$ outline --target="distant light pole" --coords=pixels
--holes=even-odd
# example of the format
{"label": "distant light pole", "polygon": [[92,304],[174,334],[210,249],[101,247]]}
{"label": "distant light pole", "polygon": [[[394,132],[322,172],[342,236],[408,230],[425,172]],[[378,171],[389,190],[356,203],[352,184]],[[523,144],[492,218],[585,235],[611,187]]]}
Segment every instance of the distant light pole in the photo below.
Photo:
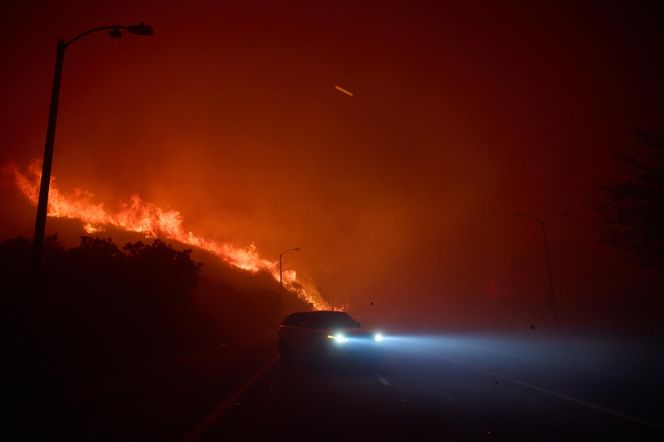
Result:
{"label": "distant light pole", "polygon": [[516,216],[528,217],[533,219],[541,225],[542,236],[544,244],[547,269],[549,281],[549,301],[553,310],[556,329],[559,331],[560,329],[559,315],[556,296],[550,256],[549,246],[546,229],[546,222],[553,218],[570,215],[568,212],[559,213],[547,216],[544,219],[532,214],[517,212],[513,214]]}
{"label": "distant light pole", "polygon": [[31,283],[34,290],[38,290],[38,285],[43,249],[52,164],[60,89],[65,49],[74,42],[87,35],[98,31],[109,30],[110,38],[118,38],[122,36],[122,29],[132,34],[143,36],[153,36],[153,28],[141,22],[140,24],[128,25],[114,25],[95,27],[79,34],[67,41],[61,39],[57,40],[55,66],[44,153],[34,235],[31,266]]}
{"label": "distant light pole", "polygon": [[280,290],[280,294],[283,295],[283,285],[282,270],[282,266],[283,256],[290,251],[298,251],[302,250],[298,247],[294,248],[288,249],[279,254],[279,274]]}

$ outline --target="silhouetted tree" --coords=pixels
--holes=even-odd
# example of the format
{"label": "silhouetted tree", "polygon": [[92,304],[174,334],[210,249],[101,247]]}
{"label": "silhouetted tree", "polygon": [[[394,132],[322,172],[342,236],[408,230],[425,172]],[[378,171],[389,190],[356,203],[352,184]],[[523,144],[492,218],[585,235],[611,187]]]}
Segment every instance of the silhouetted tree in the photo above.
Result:
{"label": "silhouetted tree", "polygon": [[603,188],[604,194],[603,199],[596,209],[600,217],[600,234],[603,241],[619,249],[631,260],[639,264],[660,271],[664,256],[664,137],[637,133],[638,143],[633,152],[620,152],[618,159],[625,165],[625,177]]}
{"label": "silhouetted tree", "polygon": [[[218,355],[217,344],[241,337],[273,335],[280,315],[280,296],[277,282],[268,274],[257,276],[225,265],[216,256],[210,255],[206,265],[214,266],[199,283],[201,264],[191,259],[191,250],[178,250],[158,239],[151,243],[135,242],[119,247],[109,239],[82,237],[79,247],[67,249],[52,236],[45,243],[40,296],[26,302],[25,289],[28,278],[32,243],[29,239],[15,238],[0,242],[0,320],[11,332],[10,346],[4,348],[12,374],[6,377],[10,383],[18,385],[16,396],[8,400],[14,407],[18,402],[36,431],[58,425],[60,416],[52,410],[69,409],[72,403],[89,404],[88,386],[103,384],[108,378],[115,392],[125,392],[123,385],[137,382],[137,376],[149,376],[150,368],[213,351]],[[173,371],[173,383],[181,375]]]}
{"label": "silhouetted tree", "polygon": [[126,244],[123,249],[127,258],[128,265],[132,268],[135,275],[140,278],[148,278],[158,285],[160,292],[159,297],[163,299],[167,296],[172,297],[171,302],[185,294],[189,297],[197,285],[201,264],[194,262],[191,258],[191,249],[179,251],[160,240],[155,240],[150,246],[139,242]]}
{"label": "silhouetted tree", "polygon": [[190,250],[177,250],[157,239],[151,245],[140,242],[127,244],[121,250],[109,239],[82,237],[79,247],[66,249],[57,241],[57,237],[49,237],[45,245],[40,295],[33,304],[24,302],[31,246],[31,241],[21,238],[13,238],[0,243],[0,280],[2,285],[3,323],[16,333],[17,352],[21,351],[22,343],[31,342],[39,348],[38,355],[51,372],[86,372],[89,366],[112,368],[113,364],[131,365],[134,361],[173,352],[185,351],[208,341],[207,331],[200,326],[202,315],[195,307],[194,296],[201,265],[191,259]]}

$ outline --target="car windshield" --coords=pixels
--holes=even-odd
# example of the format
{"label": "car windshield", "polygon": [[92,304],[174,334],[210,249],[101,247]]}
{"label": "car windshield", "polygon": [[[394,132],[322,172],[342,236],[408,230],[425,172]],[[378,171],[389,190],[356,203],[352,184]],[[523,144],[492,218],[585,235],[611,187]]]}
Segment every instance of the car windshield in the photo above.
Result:
{"label": "car windshield", "polygon": [[311,314],[310,323],[310,327],[318,329],[337,328],[337,327],[341,328],[358,327],[357,323],[347,313],[341,312],[333,312],[316,312]]}
{"label": "car windshield", "polygon": [[318,312],[312,315],[311,322],[311,328],[323,328],[346,327],[358,327],[357,323],[352,319],[348,313],[340,312]]}
{"label": "car windshield", "polygon": [[320,311],[318,312],[295,313],[286,318],[287,319],[283,322],[288,325],[294,325],[317,329],[338,328],[354,328],[358,327],[358,323],[353,320],[351,316],[344,312],[328,311]]}

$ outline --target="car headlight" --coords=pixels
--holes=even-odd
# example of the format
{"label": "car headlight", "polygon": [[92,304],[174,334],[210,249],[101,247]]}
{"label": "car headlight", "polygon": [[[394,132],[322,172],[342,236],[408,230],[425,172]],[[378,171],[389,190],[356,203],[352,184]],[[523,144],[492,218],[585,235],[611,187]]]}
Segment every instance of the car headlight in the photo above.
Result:
{"label": "car headlight", "polygon": [[335,335],[328,335],[328,338],[332,339],[336,342],[339,343],[343,343],[348,342],[348,338],[343,335],[344,334],[338,333]]}
{"label": "car headlight", "polygon": [[381,342],[383,339],[383,335],[380,333],[376,333],[374,336],[374,340],[377,342]]}

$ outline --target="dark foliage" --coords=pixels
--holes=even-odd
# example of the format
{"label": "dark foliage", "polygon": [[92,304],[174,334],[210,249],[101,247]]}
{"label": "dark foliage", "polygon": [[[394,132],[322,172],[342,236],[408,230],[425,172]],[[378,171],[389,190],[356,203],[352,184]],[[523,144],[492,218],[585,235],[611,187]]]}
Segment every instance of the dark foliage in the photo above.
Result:
{"label": "dark foliage", "polygon": [[178,251],[159,239],[150,244],[139,242],[125,245],[121,250],[109,239],[82,237],[79,248],[65,249],[54,237],[50,237],[45,248],[42,285],[36,300],[27,305],[25,291],[31,243],[23,238],[10,239],[0,244],[0,274],[3,285],[6,319],[19,334],[19,340],[30,341],[42,363],[55,372],[83,373],[92,370],[112,370],[119,365],[129,366],[168,352],[173,353],[205,343],[208,338],[207,331],[202,328],[200,314],[194,307],[194,291],[197,285],[201,265],[191,259],[190,250]]}
{"label": "dark foliage", "polygon": [[603,199],[596,209],[600,217],[600,232],[602,240],[620,250],[631,260],[645,267],[661,270],[664,257],[664,137],[637,134],[639,143],[634,151],[620,153],[619,160],[625,165],[625,177],[603,188],[604,194]]}
{"label": "dark foliage", "polygon": [[[83,408],[92,407],[91,416],[122,397],[131,403],[136,385],[156,385],[152,380],[152,373],[160,373],[160,382],[175,386],[188,376],[195,376],[201,362],[210,358],[218,363],[234,354],[219,351],[230,343],[235,343],[272,337],[285,309],[303,309],[307,307],[293,295],[279,296],[278,285],[270,275],[255,275],[226,266],[213,256],[197,251],[197,257],[205,258],[207,275],[200,275],[202,265],[194,261],[189,250],[180,251],[159,240],[149,244],[134,242],[120,248],[109,239],[82,237],[79,247],[67,249],[54,236],[47,238],[44,254],[42,284],[37,299],[27,296],[28,272],[32,243],[24,238],[14,238],[0,243],[0,293],[3,304],[2,319],[11,341],[8,355],[11,383],[14,388],[10,398],[22,431],[27,427],[35,435],[25,440],[77,439],[53,435],[76,434],[88,427],[75,420]],[[95,435],[100,429],[91,424]],[[98,398],[90,404],[90,397]]]}

